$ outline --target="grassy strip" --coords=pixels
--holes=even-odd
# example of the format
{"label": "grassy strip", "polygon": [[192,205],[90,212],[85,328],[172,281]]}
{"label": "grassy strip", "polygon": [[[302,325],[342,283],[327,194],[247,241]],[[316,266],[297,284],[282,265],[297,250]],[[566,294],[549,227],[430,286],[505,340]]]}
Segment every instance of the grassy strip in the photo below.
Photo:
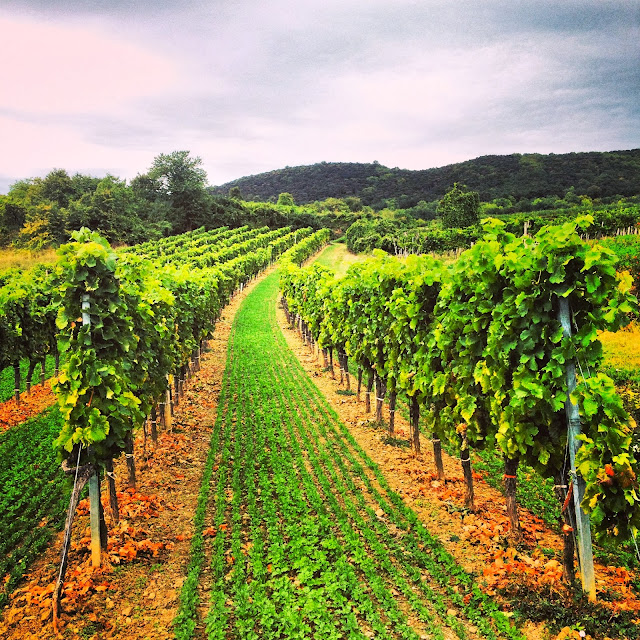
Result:
{"label": "grassy strip", "polygon": [[[0,371],[0,402],[5,402],[13,397],[15,388],[14,375],[14,371],[13,367],[8,367]],[[20,361],[21,379],[20,391],[24,392],[26,389],[27,378],[29,363],[28,359],[24,358]],[[52,356],[47,356],[45,362],[45,378],[49,378],[53,376],[55,371],[55,358]],[[33,373],[31,383],[33,387],[40,382],[40,367],[38,364]]]}
{"label": "grassy strip", "polygon": [[58,409],[54,407],[0,435],[0,486],[4,487],[0,495],[0,577],[3,581],[3,589],[0,593],[0,607],[7,603],[8,597],[32,562],[46,546],[55,532],[62,528],[69,497],[69,486],[57,461],[52,442],[59,432],[62,422]]}
{"label": "grassy strip", "polygon": [[[306,638],[364,638],[372,634],[377,638],[417,640],[419,636],[410,620],[419,619],[434,639],[449,637],[444,624],[465,639],[467,624],[475,623],[474,633],[487,638],[520,637],[489,599],[479,592],[472,579],[444,551],[438,541],[428,538],[417,518],[384,483],[384,479],[359,450],[287,349],[275,320],[276,276],[272,276],[258,285],[239,310],[233,328],[223,386],[224,401],[220,403],[199,501],[189,574],[183,588],[176,626],[177,638],[193,638],[198,624],[198,581],[202,578],[205,559],[205,530],[211,537],[211,592],[205,630],[208,638],[242,637],[247,639]],[[390,532],[390,521],[402,535]]]}
{"label": "grassy strip", "polygon": [[[366,512],[372,527],[384,541],[387,552],[391,550],[395,555],[398,565],[405,574],[401,579],[409,578],[432,601],[438,612],[462,638],[463,630],[456,620],[446,614],[450,608],[462,608],[464,616],[479,626],[486,637],[495,637],[495,633],[486,623],[487,619],[493,618],[498,630],[508,636],[520,637],[493,602],[481,593],[470,576],[464,572],[435,539],[431,538],[423,527],[416,527],[417,517],[388,486],[378,468],[360,448],[321,394],[300,368],[299,375],[292,374],[305,387],[307,402],[317,404],[315,423],[321,427],[320,438],[332,445],[325,448],[332,454],[332,460],[325,463],[327,468],[336,467],[342,469],[342,477],[359,503],[359,507]],[[405,544],[399,545],[389,535],[388,528],[382,525],[378,516],[362,499],[363,491],[351,482],[354,476],[363,482],[372,499],[381,506],[387,517],[404,532],[402,539]],[[448,601],[444,600],[422,580],[419,573],[414,570],[415,566],[428,568],[431,574],[447,593]],[[374,487],[363,467],[352,455],[351,448],[355,451],[385,491],[384,495]],[[440,563],[446,557],[452,569],[443,572]],[[451,574],[458,575],[459,581],[451,582]],[[439,561],[433,563],[434,550]],[[462,600],[465,593],[469,596],[466,603]],[[344,459],[350,463],[350,469],[345,466]],[[320,419],[319,413],[324,415],[324,421]]]}
{"label": "grassy strip", "polygon": [[[281,424],[287,420],[287,413],[273,401],[274,382],[268,374],[272,337],[264,332],[264,308],[259,304],[257,308],[248,308],[245,319],[239,315],[239,323],[245,330],[241,351],[245,358],[243,378],[251,383],[251,393],[244,402],[243,411],[251,424],[258,444],[252,449],[250,433],[243,433],[247,452],[256,451],[259,480],[259,508],[249,510],[249,530],[261,532],[260,525],[264,524],[265,534],[264,562],[255,553],[251,559],[253,571],[257,559],[259,572],[252,572],[251,595],[255,610],[256,595],[260,600],[259,615],[255,620],[255,629],[250,627],[250,619],[244,619],[241,637],[320,637],[325,638],[342,637],[340,615],[335,619],[338,608],[348,605],[348,599],[338,593],[329,551],[323,544],[329,535],[329,547],[340,547],[330,533],[330,521],[310,508],[307,500],[295,482],[290,482],[296,468],[282,435]],[[360,637],[354,615],[348,610],[342,621],[350,624],[350,635]],[[240,607],[236,607],[235,618],[238,631],[241,614]],[[245,460],[245,470],[252,466]]]}

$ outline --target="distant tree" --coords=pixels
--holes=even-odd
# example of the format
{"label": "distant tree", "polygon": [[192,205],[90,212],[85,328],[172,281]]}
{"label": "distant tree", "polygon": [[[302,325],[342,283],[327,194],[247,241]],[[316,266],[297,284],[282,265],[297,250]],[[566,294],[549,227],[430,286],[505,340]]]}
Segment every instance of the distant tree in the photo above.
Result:
{"label": "distant tree", "polygon": [[295,204],[293,197],[290,193],[284,192],[285,193],[280,193],[278,199],[277,204],[287,206],[294,206]]}
{"label": "distant tree", "polygon": [[234,186],[229,189],[229,198],[237,200],[242,200],[244,199],[241,191],[239,186]]}
{"label": "distant tree", "polygon": [[8,196],[0,196],[0,225],[8,230],[19,230],[26,220],[26,209],[24,205],[11,196],[7,195]]}
{"label": "distant tree", "polygon": [[452,189],[445,194],[438,204],[438,213],[442,219],[443,228],[466,228],[478,222],[480,207],[479,193],[466,190],[466,187],[460,188],[456,182]]}
{"label": "distant tree", "polygon": [[76,173],[71,177],[71,181],[74,193],[74,198],[78,198],[87,193],[93,192],[102,178],[91,176],[84,174]]}
{"label": "distant tree", "polygon": [[209,196],[206,190],[207,180],[206,172],[201,168],[202,160],[198,157],[190,157],[190,151],[175,151],[170,154],[160,154],[155,158],[151,168],[146,175],[136,177],[134,188],[140,192],[144,192],[169,205],[169,220],[172,225],[172,233],[181,233],[192,230],[206,222],[209,202]]}
{"label": "distant tree", "polygon": [[344,203],[348,206],[350,211],[354,212],[361,211],[363,207],[362,202],[360,198],[356,196],[348,196],[344,198]]}
{"label": "distant tree", "polygon": [[16,245],[31,250],[39,250],[45,247],[65,241],[68,237],[65,232],[65,213],[56,202],[48,201],[31,206],[28,211],[26,220],[15,242]]}
{"label": "distant tree", "polygon": [[76,195],[73,182],[65,169],[54,169],[43,180],[37,179],[34,182],[40,186],[40,195],[42,199],[56,204],[62,208],[67,207],[71,199]]}

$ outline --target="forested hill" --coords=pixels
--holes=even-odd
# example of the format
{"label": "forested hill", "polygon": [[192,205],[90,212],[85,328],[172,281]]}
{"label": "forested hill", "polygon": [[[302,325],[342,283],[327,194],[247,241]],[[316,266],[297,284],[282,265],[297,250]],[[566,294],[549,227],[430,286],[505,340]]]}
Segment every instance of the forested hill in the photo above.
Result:
{"label": "forested hill", "polygon": [[245,199],[269,200],[284,192],[290,193],[298,205],[332,197],[358,196],[366,204],[377,208],[384,206],[393,198],[396,207],[409,207],[421,200],[430,201],[440,199],[456,181],[480,193],[481,200],[486,201],[509,196],[528,199],[553,195],[561,196],[573,186],[578,194],[598,198],[635,195],[640,193],[640,149],[622,151],[557,154],[516,154],[504,156],[486,156],[438,168],[419,170],[391,169],[377,163],[320,163],[308,166],[290,167],[239,179],[211,189],[217,193],[228,194],[230,187],[238,186]]}

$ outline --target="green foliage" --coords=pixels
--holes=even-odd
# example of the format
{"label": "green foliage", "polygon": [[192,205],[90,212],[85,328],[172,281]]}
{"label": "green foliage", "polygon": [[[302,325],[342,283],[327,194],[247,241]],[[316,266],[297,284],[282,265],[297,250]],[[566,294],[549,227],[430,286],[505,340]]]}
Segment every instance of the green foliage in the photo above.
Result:
{"label": "green foliage", "polygon": [[451,190],[448,191],[439,202],[437,211],[442,220],[443,228],[448,229],[454,228],[460,229],[472,226],[478,222],[479,211],[480,205],[478,193],[461,188],[456,183]]}
{"label": "green foliage", "polygon": [[[584,434],[577,465],[588,486],[584,505],[592,514],[597,533],[627,539],[640,527],[638,471],[629,419],[610,379],[601,372],[602,349],[596,332],[617,329],[638,304],[630,294],[630,278],[616,274],[613,252],[598,244],[592,245],[581,238],[592,221],[587,218],[541,229],[535,236],[513,236],[498,219],[485,221],[485,236],[446,270],[431,258],[411,256],[407,261],[381,256],[353,265],[344,277],[336,280],[329,271],[316,267],[289,271],[281,282],[290,312],[300,314],[321,346],[344,350],[357,362],[431,409],[433,431],[456,447],[459,443],[458,424],[465,423],[469,441],[477,447],[496,444],[506,458],[519,459],[548,477],[563,477],[566,441],[566,362],[578,359],[580,371],[596,373],[580,378],[574,397],[580,406]],[[558,314],[559,298],[568,298],[572,312],[573,337],[564,337]]]}
{"label": "green foliage", "polygon": [[228,196],[232,199],[242,200],[244,199],[241,191],[239,187],[235,186],[235,187],[230,187]]}
{"label": "green foliage", "polygon": [[53,291],[56,285],[54,275],[45,267],[40,267],[25,275],[19,271],[7,273],[0,283],[0,371],[13,364],[25,359],[40,361],[50,354],[55,354],[57,348],[53,337],[56,312]]}
{"label": "green foliage", "polygon": [[193,158],[188,151],[175,151],[169,154],[161,154],[156,157],[147,175],[152,184],[150,188],[158,200],[168,206],[168,216],[174,233],[183,233],[194,229],[200,226],[206,221],[207,209],[207,193],[205,189],[207,182],[206,172],[201,168],[202,160],[198,157]]}
{"label": "green foliage", "polygon": [[[0,402],[4,402],[12,398],[14,394],[14,372],[13,367],[8,367],[0,371]],[[22,358],[20,362],[21,379],[20,392],[25,391],[27,383],[27,376],[29,369],[29,358]],[[50,378],[54,372],[54,358],[50,356],[46,356],[45,365],[45,378]],[[40,370],[34,369],[30,382],[33,387],[40,382]]]}
{"label": "green foliage", "polygon": [[31,564],[48,545],[56,532],[62,528],[69,499],[69,490],[62,471],[56,461],[56,456],[52,443],[62,424],[62,419],[58,410],[54,407],[36,417],[0,434],[0,482],[3,489],[0,493],[0,573],[5,577],[0,592],[0,607],[5,605],[12,590],[16,587]]}
{"label": "green foliage", "polygon": [[55,445],[67,457],[76,458],[78,447],[84,446],[81,460],[99,465],[124,449],[126,433],[145,419],[129,372],[136,366],[135,357],[139,338],[131,332],[130,308],[121,291],[117,257],[103,238],[87,229],[74,234],[74,242],[64,246],[60,253],[60,305],[57,322],[61,352],[67,356],[54,389],[59,396],[64,425]]}
{"label": "green foliage", "polygon": [[[403,217],[403,212],[396,212],[392,223],[379,217],[357,220],[345,234],[350,251],[367,253],[376,247],[395,254],[418,253],[442,253],[468,248],[482,237],[483,231],[480,223],[464,228],[446,228],[439,219],[426,224]],[[640,207],[636,204],[616,203],[607,206],[579,207],[542,212],[513,214],[499,218],[504,224],[504,230],[518,236],[523,234],[534,235],[544,227],[574,221],[581,215],[590,215],[594,223],[582,234],[594,238],[615,234],[630,228],[634,231],[640,220]],[[633,235],[624,240],[618,238],[604,239],[606,246],[616,246],[621,259],[621,267],[628,269],[635,275],[639,268],[633,261],[634,251],[637,241]]]}
{"label": "green foliage", "polygon": [[176,234],[202,226],[209,229],[222,226],[239,227],[243,225],[304,228],[310,226],[318,228],[326,225],[314,213],[294,207],[272,207],[258,213],[242,204],[241,199],[211,195],[206,188],[206,176],[199,158],[194,158],[185,150],[157,156],[148,172],[133,179],[130,184],[109,174],[101,179],[78,175],[71,177],[63,170],[56,170],[43,179],[21,181],[12,186],[7,196],[0,196],[0,228],[3,240],[31,250],[36,250],[52,245],[57,246],[69,240],[73,231],[86,227],[101,234],[110,242],[132,244],[159,239],[168,234]]}
{"label": "green foliage", "polygon": [[418,205],[422,201],[431,203],[441,199],[449,186],[455,183],[465,184],[472,190],[478,192],[482,201],[489,202],[499,199],[514,200],[508,205],[502,201],[498,205],[502,211],[521,201],[530,212],[534,207],[547,208],[564,194],[569,206],[576,203],[576,193],[591,198],[615,198],[638,195],[640,180],[640,149],[626,151],[555,154],[515,154],[503,156],[486,156],[444,167],[417,171],[386,167],[377,163],[337,163],[323,162],[308,166],[292,167],[246,177],[215,187],[215,193],[226,194],[231,186],[238,186],[247,199],[267,201],[283,192],[291,193],[297,203],[310,203],[331,198],[359,197],[363,205],[379,210],[391,205],[396,208],[409,209]]}
{"label": "green foliage", "polygon": [[293,197],[290,193],[284,192],[279,194],[277,204],[281,206],[294,206],[295,203]]}
{"label": "green foliage", "polygon": [[617,259],[617,268],[620,272],[625,270],[629,272],[633,280],[633,289],[637,296],[640,292],[640,236],[636,235],[627,235],[618,237],[606,238],[600,241],[601,244],[614,252]]}
{"label": "green foliage", "polygon": [[328,229],[312,235],[312,229],[250,229],[246,227],[235,230],[223,229],[203,230],[115,252],[100,235],[85,228],[74,234],[72,242],[61,247],[55,271],[42,266],[25,275],[18,271],[3,273],[0,284],[0,393],[10,393],[12,371],[6,368],[22,360],[41,361],[60,348],[64,362],[55,386],[64,423],[55,445],[62,456],[75,460],[81,450],[81,460],[99,466],[122,451],[126,435],[141,424],[151,407],[165,392],[168,374],[176,372],[189,361],[202,340],[213,332],[218,314],[236,288],[261,271],[301,240],[303,246],[290,253],[290,259],[301,261],[329,238]]}
{"label": "green foliage", "polygon": [[637,623],[632,612],[622,610],[613,612],[610,604],[602,602],[593,603],[588,600],[587,594],[556,589],[550,584],[542,588],[533,588],[524,576],[520,581],[504,589],[500,589],[500,595],[508,600],[526,620],[534,622],[543,622],[552,634],[557,634],[565,627],[571,627],[577,630],[582,630],[592,638],[603,638],[632,639],[637,637]]}

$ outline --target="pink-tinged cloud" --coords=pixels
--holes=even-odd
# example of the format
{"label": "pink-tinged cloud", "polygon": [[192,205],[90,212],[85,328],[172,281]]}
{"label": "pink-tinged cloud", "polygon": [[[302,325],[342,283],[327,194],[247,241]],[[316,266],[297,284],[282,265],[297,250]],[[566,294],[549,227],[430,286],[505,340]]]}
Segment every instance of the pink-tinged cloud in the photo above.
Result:
{"label": "pink-tinged cloud", "polygon": [[125,108],[140,99],[158,95],[176,84],[179,74],[175,64],[168,58],[130,42],[120,41],[102,32],[94,25],[66,24],[0,16],[0,58],[3,62],[0,68],[0,109],[20,117],[31,115],[62,114],[107,113]]}

